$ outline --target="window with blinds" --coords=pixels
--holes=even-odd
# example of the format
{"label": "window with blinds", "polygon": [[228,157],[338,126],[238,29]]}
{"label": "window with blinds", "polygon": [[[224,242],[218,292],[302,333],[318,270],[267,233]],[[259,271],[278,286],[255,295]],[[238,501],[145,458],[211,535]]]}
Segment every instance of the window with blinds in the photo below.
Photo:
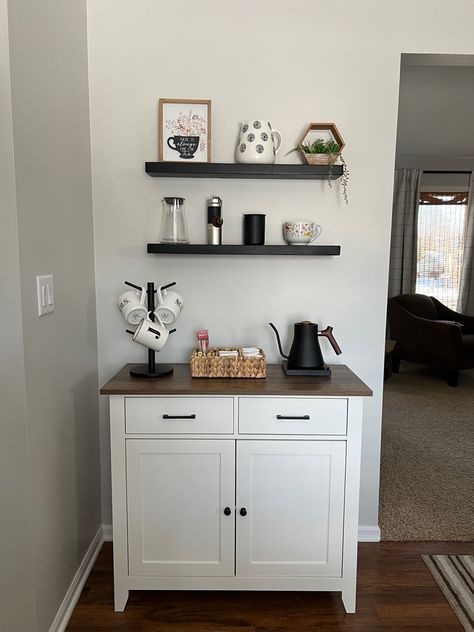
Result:
{"label": "window with blinds", "polygon": [[420,197],[418,212],[417,273],[416,292],[435,297],[448,307],[455,310],[458,298],[462,261],[464,249],[464,240],[468,192],[423,192]]}

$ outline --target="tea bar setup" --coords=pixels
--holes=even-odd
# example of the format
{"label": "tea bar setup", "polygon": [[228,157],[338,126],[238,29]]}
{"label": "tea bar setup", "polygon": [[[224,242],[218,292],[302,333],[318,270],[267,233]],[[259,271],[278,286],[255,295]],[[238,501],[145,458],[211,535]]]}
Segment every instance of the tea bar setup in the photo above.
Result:
{"label": "tea bar setup", "polygon": [[278,330],[271,322],[281,355],[286,359],[282,366],[267,365],[264,351],[257,346],[235,347],[211,347],[208,329],[197,330],[197,345],[188,364],[155,365],[155,352],[162,350],[185,303],[172,288],[175,282],[157,288],[149,281],[147,289],[125,282],[137,291],[122,294],[117,305],[127,323],[134,324],[142,316],[132,339],[148,349],[148,365],[127,365],[100,390],[110,397],[115,611],[124,611],[130,590],[299,590],[340,592],[346,612],[356,612],[356,589],[359,491],[363,398],[372,395],[371,390],[344,365],[326,366],[319,345],[319,336],[328,338],[336,354],[342,353],[329,327],[320,332],[317,324],[305,321],[294,324],[294,338],[288,356],[284,354]]}
{"label": "tea bar setup", "polygon": [[[359,491],[363,399],[373,393],[346,365],[326,365],[318,339],[326,337],[336,355],[342,354],[329,326],[322,330],[308,319],[295,323],[291,348],[286,356],[277,328],[270,322],[283,361],[281,365],[267,364],[266,352],[254,339],[237,346],[230,340],[215,341],[206,321],[195,323],[196,346],[189,350],[188,363],[156,364],[155,355],[180,334],[177,322],[185,303],[173,282],[157,286],[151,281],[144,287],[126,282],[131,288],[119,297],[118,306],[134,342],[147,349],[148,363],[124,366],[100,391],[110,398],[115,610],[124,611],[130,590],[222,590],[339,591],[347,613],[356,611],[356,589]],[[308,139],[308,150],[325,152],[326,166],[274,165],[283,138],[268,120],[254,119],[242,121],[233,165],[210,164],[210,101],[160,99],[160,163],[146,163],[149,175],[181,177],[257,177],[326,178],[340,177],[345,171],[333,163],[340,157],[343,141]],[[312,244],[321,236],[322,226],[309,217],[273,220],[270,209],[248,208],[242,210],[242,243],[226,244],[223,197],[214,193],[202,202],[202,217],[207,243],[192,243],[184,196],[164,194],[159,242],[148,244],[149,253],[180,255],[340,255],[340,246]],[[276,220],[281,227],[281,243],[266,244],[266,230]]]}

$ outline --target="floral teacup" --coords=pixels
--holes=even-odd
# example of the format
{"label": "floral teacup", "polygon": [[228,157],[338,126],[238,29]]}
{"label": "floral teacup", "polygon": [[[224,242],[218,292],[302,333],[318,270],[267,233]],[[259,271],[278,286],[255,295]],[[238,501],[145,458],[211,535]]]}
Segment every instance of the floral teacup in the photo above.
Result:
{"label": "floral teacup", "polygon": [[321,226],[316,224],[317,223],[307,220],[292,220],[283,222],[283,236],[287,243],[293,245],[303,245],[308,244],[315,240],[321,234],[322,230]]}

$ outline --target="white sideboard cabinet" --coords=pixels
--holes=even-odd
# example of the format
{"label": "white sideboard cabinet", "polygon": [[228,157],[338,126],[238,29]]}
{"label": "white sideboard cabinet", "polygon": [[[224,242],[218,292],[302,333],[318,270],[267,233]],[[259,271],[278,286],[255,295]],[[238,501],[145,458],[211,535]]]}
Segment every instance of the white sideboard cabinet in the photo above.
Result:
{"label": "white sideboard cabinet", "polygon": [[124,611],[130,590],[163,589],[341,591],[346,612],[355,612],[360,455],[363,398],[372,394],[369,388],[344,365],[335,365],[331,378],[285,377],[279,366],[268,366],[266,379],[192,379],[188,365],[176,365],[172,376],[154,380],[130,377],[127,365],[100,392],[110,396],[114,561],[115,611]]}

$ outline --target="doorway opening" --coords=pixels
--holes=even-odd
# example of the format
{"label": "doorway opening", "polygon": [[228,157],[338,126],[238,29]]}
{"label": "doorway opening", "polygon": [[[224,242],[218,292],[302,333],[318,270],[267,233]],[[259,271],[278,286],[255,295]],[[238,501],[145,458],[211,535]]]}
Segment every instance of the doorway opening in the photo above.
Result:
{"label": "doorway opening", "polygon": [[[472,173],[474,169],[474,134],[472,130],[472,113],[474,106],[474,56],[446,55],[402,55],[397,139],[396,166],[397,171],[417,171],[411,196],[413,203],[413,229],[409,237],[413,249],[406,261],[400,261],[397,274],[405,279],[398,292],[391,291],[391,296],[413,293],[434,297],[454,312],[458,309],[462,271],[465,250],[474,246],[466,241],[466,229],[472,202]],[[472,456],[473,435],[472,414],[474,407],[474,369],[461,372],[458,389],[450,387],[440,369],[402,360],[399,373],[393,373],[385,380],[383,413],[379,520],[382,540],[452,540],[465,541],[474,539],[472,520],[474,501],[470,492],[474,475]],[[396,255],[392,238],[391,266]]]}

